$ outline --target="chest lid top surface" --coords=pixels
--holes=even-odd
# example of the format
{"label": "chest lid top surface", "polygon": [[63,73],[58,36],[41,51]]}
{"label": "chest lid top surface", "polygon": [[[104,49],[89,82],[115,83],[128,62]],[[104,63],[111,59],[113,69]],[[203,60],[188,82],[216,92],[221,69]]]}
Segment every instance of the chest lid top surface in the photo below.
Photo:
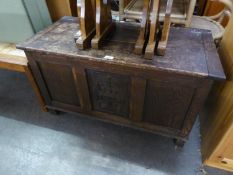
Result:
{"label": "chest lid top surface", "polygon": [[176,27],[178,28],[171,28],[169,39],[165,56],[157,56],[155,55],[153,60],[146,60],[140,55],[133,54],[134,45],[137,39],[139,32],[139,26],[129,24],[117,23],[116,31],[110,36],[109,36],[101,50],[87,49],[89,50],[79,50],[76,46],[74,40],[74,36],[79,30],[78,19],[73,17],[65,17],[60,20],[48,28],[44,30],[25,42],[18,45],[17,47],[26,51],[35,51],[63,55],[71,58],[80,59],[87,59],[90,61],[95,61],[106,62],[111,64],[115,64],[146,69],[159,70],[184,74],[202,77],[210,77],[216,79],[224,79],[225,77],[212,37],[211,32],[202,30]]}

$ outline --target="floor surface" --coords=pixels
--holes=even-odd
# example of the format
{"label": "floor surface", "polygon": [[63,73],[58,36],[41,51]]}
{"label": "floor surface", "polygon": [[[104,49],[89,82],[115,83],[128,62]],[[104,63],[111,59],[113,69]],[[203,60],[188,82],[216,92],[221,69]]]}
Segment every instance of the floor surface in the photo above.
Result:
{"label": "floor surface", "polygon": [[54,115],[47,113],[41,111],[33,92],[26,78],[23,74],[0,70],[0,174],[3,175],[204,175],[208,174],[215,175],[230,175],[230,173],[210,168],[203,168],[201,162],[199,126],[197,121],[191,133],[190,139],[182,149],[177,149],[173,144],[172,139],[110,124],[105,123],[88,118],[81,115],[80,116],[63,113],[59,115]]}

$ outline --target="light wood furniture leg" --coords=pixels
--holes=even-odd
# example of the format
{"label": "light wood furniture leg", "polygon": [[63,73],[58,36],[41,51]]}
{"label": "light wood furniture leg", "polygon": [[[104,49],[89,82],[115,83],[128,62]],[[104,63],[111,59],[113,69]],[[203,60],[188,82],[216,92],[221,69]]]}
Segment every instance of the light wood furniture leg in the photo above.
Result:
{"label": "light wood furniture leg", "polygon": [[166,9],[164,22],[162,32],[162,36],[160,41],[159,42],[157,50],[157,54],[162,56],[165,55],[166,47],[167,47],[167,43],[169,35],[171,23],[171,13],[173,4],[173,0],[169,0],[167,1],[167,5]]}
{"label": "light wood furniture leg", "polygon": [[148,59],[152,59],[154,55],[156,43],[156,38],[158,27],[159,14],[159,10],[160,0],[151,0],[151,7],[152,9],[150,15],[150,28],[149,39],[145,52],[145,58]]}
{"label": "light wood furniture leg", "polygon": [[41,107],[42,111],[47,112],[47,108],[46,108],[44,100],[36,83],[30,70],[28,66],[19,65],[15,64],[2,62],[0,60],[0,69],[5,69],[18,72],[25,73],[37,97],[39,103]]}
{"label": "light wood furniture leg", "polygon": [[29,81],[30,82],[33,89],[41,107],[42,111],[46,112],[48,111],[46,107],[45,108],[45,103],[43,97],[42,97],[38,86],[35,80],[29,67],[29,64],[28,66],[24,66],[25,73]]}
{"label": "light wood furniture leg", "polygon": [[94,37],[95,33],[95,5],[92,0],[81,0],[80,5],[81,6],[80,11],[81,9],[80,16],[80,31],[76,34],[75,38],[76,44],[79,49],[86,49],[90,47],[91,45],[91,39]]}
{"label": "light wood furniture leg", "polygon": [[149,26],[148,26],[149,10],[149,2],[151,1],[147,0],[144,0],[143,12],[142,19],[141,23],[140,32],[138,39],[135,45],[134,53],[137,54],[142,54],[143,52],[144,47],[145,49],[145,44],[147,32],[147,30]]}
{"label": "light wood furniture leg", "polygon": [[4,69],[18,72],[25,73],[28,79],[32,86],[37,98],[42,110],[46,112],[47,112],[47,109],[43,98],[31,72],[29,67],[28,66],[28,62],[26,57],[23,51],[19,50],[16,49],[14,44],[0,43],[0,69]]}
{"label": "light wood furniture leg", "polygon": [[111,8],[110,1],[108,0],[96,0],[96,34],[95,38],[93,38],[91,42],[92,46],[92,48],[97,49],[99,49],[103,43],[102,43],[104,38],[111,32],[112,32],[115,26],[114,22],[112,21]]}

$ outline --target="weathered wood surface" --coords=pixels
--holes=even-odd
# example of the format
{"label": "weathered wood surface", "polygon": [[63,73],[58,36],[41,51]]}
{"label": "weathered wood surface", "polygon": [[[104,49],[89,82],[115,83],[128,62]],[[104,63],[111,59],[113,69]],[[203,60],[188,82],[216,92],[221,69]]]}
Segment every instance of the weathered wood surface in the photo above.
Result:
{"label": "weathered wood surface", "polygon": [[[118,23],[116,30],[109,40],[106,40],[103,49],[97,50],[89,49],[85,51],[77,48],[73,40],[74,34],[79,30],[79,26],[77,26],[77,18],[65,17],[45,30],[39,33],[34,37],[16,47],[29,51],[40,51],[64,55],[71,56],[69,59],[75,57],[79,57],[80,60],[87,61],[91,60],[111,64],[123,64],[130,67],[145,68],[152,70],[161,70],[175,72],[181,74],[203,77],[208,77],[209,74],[213,74],[213,77],[219,77],[220,79],[225,78],[217,52],[213,47],[211,35],[209,32],[197,29],[179,28],[171,28],[171,31],[166,53],[163,57],[155,55],[153,60],[144,60],[140,58],[144,57],[133,53],[134,46],[139,32],[139,26],[131,25],[122,25]],[[203,35],[208,35],[207,38],[209,40],[206,44],[211,46],[211,49],[206,49],[203,46]],[[207,60],[215,61],[214,66],[218,66],[214,71],[211,64],[206,64]],[[114,57],[114,59],[104,59],[106,55]],[[122,43],[123,40],[127,44]],[[208,56],[211,55],[211,58]]]}
{"label": "weathered wood surface", "polygon": [[49,109],[78,113],[84,113],[96,118],[113,123],[140,129],[174,138],[177,138],[176,143],[180,145],[188,138],[188,135],[209,91],[212,82],[216,79],[224,79],[225,77],[218,56],[212,46],[212,41],[207,39],[212,36],[204,31],[192,29],[176,28],[172,28],[167,51],[164,57],[155,56],[153,60],[145,60],[140,56],[133,53],[140,27],[128,24],[117,24],[115,33],[104,40],[103,49],[99,50],[90,49],[86,50],[77,49],[73,40],[73,34],[78,31],[76,18],[63,18],[63,19],[25,43],[17,46],[25,50],[27,56],[34,75]]}

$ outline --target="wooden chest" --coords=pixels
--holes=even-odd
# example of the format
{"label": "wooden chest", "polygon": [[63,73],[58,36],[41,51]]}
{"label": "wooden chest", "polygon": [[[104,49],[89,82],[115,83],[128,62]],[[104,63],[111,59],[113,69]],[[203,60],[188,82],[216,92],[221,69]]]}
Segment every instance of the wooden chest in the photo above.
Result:
{"label": "wooden chest", "polygon": [[211,33],[195,29],[181,28],[172,28],[165,57],[156,57],[152,60],[145,60],[141,57],[132,53],[139,31],[137,26],[129,24],[126,25],[121,23],[117,24],[116,32],[105,41],[105,45],[102,50],[78,50],[75,45],[73,38],[79,27],[77,23],[78,18],[66,17],[26,42],[17,46],[25,51],[36,80],[40,88],[42,94],[46,102],[47,108],[55,110],[87,114],[95,118],[122,125],[145,130],[150,132],[157,133],[177,139],[177,144],[182,144],[187,140],[188,135],[203,104],[214,80],[221,80],[225,78],[212,38]]}

